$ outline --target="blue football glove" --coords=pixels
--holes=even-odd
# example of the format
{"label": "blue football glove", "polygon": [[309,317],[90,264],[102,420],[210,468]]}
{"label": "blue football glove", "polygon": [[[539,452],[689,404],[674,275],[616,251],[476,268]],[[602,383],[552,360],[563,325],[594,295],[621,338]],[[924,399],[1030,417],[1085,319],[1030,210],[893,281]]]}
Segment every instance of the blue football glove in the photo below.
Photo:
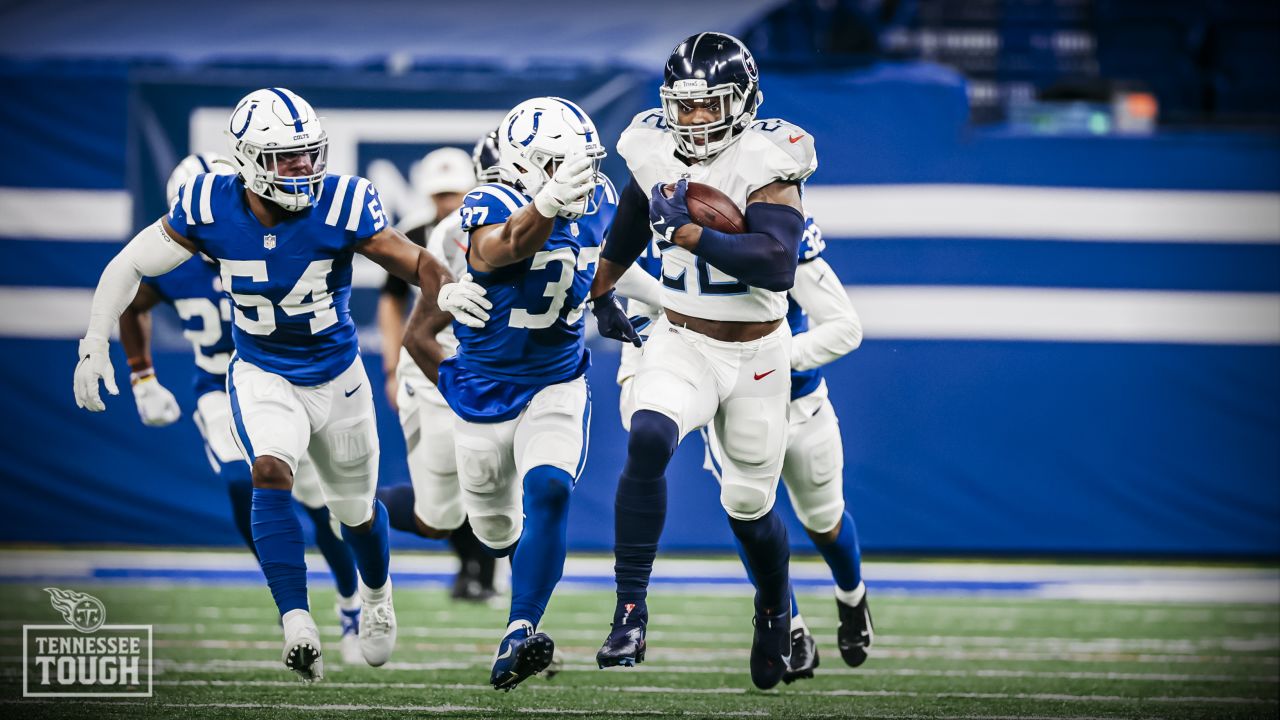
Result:
{"label": "blue football glove", "polygon": [[650,322],[649,318],[640,315],[629,319],[612,289],[611,290],[590,302],[591,309],[596,319],[600,335],[621,342],[628,342],[640,348],[643,342],[639,334]]}
{"label": "blue football glove", "polygon": [[655,233],[663,237],[667,242],[671,242],[675,232],[682,226],[692,223],[686,203],[688,179],[681,179],[676,184],[674,193],[669,199],[663,192],[664,183],[658,183],[652,188],[649,209],[651,225]]}

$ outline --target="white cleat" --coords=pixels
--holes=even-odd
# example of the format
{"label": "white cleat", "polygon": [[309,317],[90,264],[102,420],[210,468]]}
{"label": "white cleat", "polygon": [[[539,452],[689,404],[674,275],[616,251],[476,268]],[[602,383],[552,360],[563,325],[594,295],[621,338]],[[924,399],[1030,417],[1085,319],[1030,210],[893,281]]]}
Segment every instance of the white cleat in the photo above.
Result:
{"label": "white cleat", "polygon": [[371,666],[376,667],[383,665],[389,660],[395,645],[397,633],[397,625],[392,600],[392,584],[389,576],[386,585],[375,590],[367,587],[361,579],[359,589],[362,606],[359,622],[358,637],[359,647],[366,663]]}
{"label": "white cleat", "polygon": [[359,605],[351,609],[342,608],[341,599],[335,609],[340,625],[341,632],[340,647],[340,652],[343,664],[349,667],[364,663],[364,658],[359,639],[359,625],[361,614],[361,609]]}
{"label": "white cleat", "polygon": [[318,627],[307,610],[297,609],[288,612],[281,618],[284,634],[284,645],[281,659],[285,665],[299,675],[304,682],[314,682],[323,679],[323,661]]}

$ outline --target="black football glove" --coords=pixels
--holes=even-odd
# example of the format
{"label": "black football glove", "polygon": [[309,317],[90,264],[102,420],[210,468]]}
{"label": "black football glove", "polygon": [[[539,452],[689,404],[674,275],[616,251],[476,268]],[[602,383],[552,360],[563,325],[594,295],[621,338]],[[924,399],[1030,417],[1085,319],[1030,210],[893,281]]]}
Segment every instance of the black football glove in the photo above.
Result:
{"label": "black football glove", "polygon": [[649,318],[642,316],[629,318],[612,289],[604,294],[590,301],[592,312],[596,319],[599,332],[602,336],[622,342],[628,342],[640,348],[643,342],[639,334],[650,322]]}

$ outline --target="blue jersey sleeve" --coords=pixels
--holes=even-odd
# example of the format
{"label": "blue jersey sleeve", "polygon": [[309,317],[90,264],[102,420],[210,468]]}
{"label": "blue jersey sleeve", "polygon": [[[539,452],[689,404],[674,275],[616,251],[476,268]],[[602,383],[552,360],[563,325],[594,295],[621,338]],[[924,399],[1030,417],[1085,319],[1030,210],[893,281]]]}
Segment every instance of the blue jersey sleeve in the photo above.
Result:
{"label": "blue jersey sleeve", "polygon": [[355,236],[357,240],[363,240],[373,236],[386,227],[387,221],[380,199],[379,194],[375,186],[369,183],[365,194],[356,200],[362,205],[359,211],[359,217],[358,224],[355,230]]}
{"label": "blue jersey sleeve", "polygon": [[821,230],[812,217],[806,217],[805,228],[799,247],[799,263],[809,262],[820,257],[825,247],[825,243]]}
{"label": "blue jersey sleeve", "polygon": [[468,233],[481,226],[505,223],[517,211],[531,202],[527,197],[509,186],[498,183],[490,183],[476,187],[467,194],[459,211],[462,218],[462,229]]}

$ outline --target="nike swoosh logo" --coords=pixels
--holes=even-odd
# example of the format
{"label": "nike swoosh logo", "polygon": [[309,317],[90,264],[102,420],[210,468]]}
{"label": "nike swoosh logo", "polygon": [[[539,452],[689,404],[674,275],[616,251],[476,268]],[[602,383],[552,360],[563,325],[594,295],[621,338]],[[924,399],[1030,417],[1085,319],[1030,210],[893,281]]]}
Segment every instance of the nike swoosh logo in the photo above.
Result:
{"label": "nike swoosh logo", "polygon": [[755,373],[753,376],[756,381],[760,380],[775,372],[777,368],[769,370],[763,373]]}
{"label": "nike swoosh logo", "polygon": [[656,228],[656,226],[665,224],[665,219],[659,218],[653,222],[653,224]]}
{"label": "nike swoosh logo", "polygon": [[804,138],[806,136],[803,134],[796,136],[788,136],[789,142],[793,144]]}
{"label": "nike swoosh logo", "polygon": [[511,656],[513,651],[512,645],[508,644],[508,645],[505,651],[497,656],[497,660],[501,660]]}
{"label": "nike swoosh logo", "polygon": [[358,391],[362,385],[362,383],[356,386],[356,387],[349,391],[344,392],[345,397],[351,397],[354,393]]}

